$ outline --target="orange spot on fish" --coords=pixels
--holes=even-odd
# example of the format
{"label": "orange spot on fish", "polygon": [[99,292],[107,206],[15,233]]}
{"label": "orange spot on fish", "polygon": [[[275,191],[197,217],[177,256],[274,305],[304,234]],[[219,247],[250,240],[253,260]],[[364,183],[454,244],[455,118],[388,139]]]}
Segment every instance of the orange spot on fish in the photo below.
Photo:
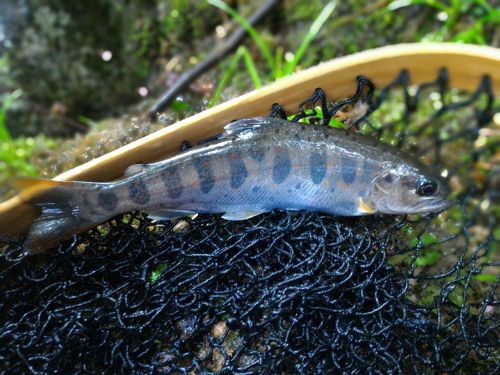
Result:
{"label": "orange spot on fish", "polygon": [[337,184],[337,185],[340,189],[347,190],[349,189],[347,188],[349,188],[351,184],[349,183],[347,183],[343,181],[339,181]]}

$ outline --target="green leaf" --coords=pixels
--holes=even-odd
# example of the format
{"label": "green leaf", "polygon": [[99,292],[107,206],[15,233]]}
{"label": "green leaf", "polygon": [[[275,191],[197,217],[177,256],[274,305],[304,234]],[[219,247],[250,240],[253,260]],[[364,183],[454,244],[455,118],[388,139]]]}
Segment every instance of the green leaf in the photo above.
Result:
{"label": "green leaf", "polygon": [[347,128],[346,127],[346,125],[341,121],[335,118],[332,118],[329,123],[328,125],[331,127],[343,129]]}
{"label": "green leaf", "polygon": [[473,276],[473,279],[477,281],[493,283],[496,282],[497,276],[498,275],[492,274],[481,274]]}
{"label": "green leaf", "polygon": [[440,252],[435,250],[434,250],[426,252],[427,253],[423,255],[418,257],[415,262],[415,265],[419,267],[431,266],[437,263],[441,257],[442,256]]}
{"label": "green leaf", "polygon": [[151,273],[149,279],[150,279],[150,283],[154,283],[158,280],[161,275],[168,267],[168,263],[164,263],[159,266],[152,272]]}
{"label": "green leaf", "polygon": [[463,289],[459,287],[456,287],[453,291],[448,294],[448,298],[454,305],[458,307],[462,305],[464,301],[463,300]]}
{"label": "green leaf", "polygon": [[428,247],[436,243],[437,239],[435,235],[431,233],[424,233],[422,236],[413,238],[410,242],[410,247],[416,247],[419,242],[419,237],[423,247]]}
{"label": "green leaf", "polygon": [[190,109],[190,105],[187,103],[181,100],[180,100],[177,99],[172,102],[171,107],[174,111],[178,112],[185,111]]}
{"label": "green leaf", "polygon": [[428,284],[422,291],[421,295],[419,295],[419,303],[422,305],[428,306],[432,304],[435,298],[439,296],[441,291],[440,287],[439,286],[432,284]]}
{"label": "green leaf", "polygon": [[496,239],[494,240],[500,241],[500,227],[496,227],[498,228],[495,228],[493,232],[493,237]]}

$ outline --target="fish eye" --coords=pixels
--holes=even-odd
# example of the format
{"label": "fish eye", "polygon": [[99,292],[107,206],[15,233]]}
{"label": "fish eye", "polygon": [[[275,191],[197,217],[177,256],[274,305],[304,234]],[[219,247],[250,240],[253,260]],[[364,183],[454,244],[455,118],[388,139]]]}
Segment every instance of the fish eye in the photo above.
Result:
{"label": "fish eye", "polygon": [[435,194],[437,190],[438,187],[436,181],[424,180],[420,182],[419,183],[417,187],[416,192],[419,196],[431,196]]}
{"label": "fish eye", "polygon": [[393,176],[390,174],[386,174],[388,175],[385,175],[383,179],[384,179],[384,181],[388,183],[392,183],[393,181]]}

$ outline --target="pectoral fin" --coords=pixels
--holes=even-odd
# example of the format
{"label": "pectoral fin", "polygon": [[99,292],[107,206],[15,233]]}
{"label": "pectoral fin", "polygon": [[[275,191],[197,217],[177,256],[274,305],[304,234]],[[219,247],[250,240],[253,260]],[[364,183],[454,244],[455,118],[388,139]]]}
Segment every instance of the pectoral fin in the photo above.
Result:
{"label": "pectoral fin", "polygon": [[227,212],[221,217],[226,220],[237,221],[249,219],[256,216],[261,214],[265,212],[262,211],[242,211],[238,212]]}
{"label": "pectoral fin", "polygon": [[371,206],[364,201],[362,197],[360,197],[358,201],[358,209],[361,213],[366,214],[372,214],[376,212],[376,210]]}

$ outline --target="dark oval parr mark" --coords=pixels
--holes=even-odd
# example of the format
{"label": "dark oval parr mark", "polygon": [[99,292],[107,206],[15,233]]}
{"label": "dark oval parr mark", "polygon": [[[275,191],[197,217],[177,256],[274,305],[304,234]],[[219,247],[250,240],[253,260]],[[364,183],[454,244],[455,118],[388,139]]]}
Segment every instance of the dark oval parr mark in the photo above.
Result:
{"label": "dark oval parr mark", "polygon": [[194,165],[196,170],[200,181],[200,187],[203,193],[207,193],[211,191],[214,186],[214,179],[213,174],[208,161],[203,161],[198,159],[194,159]]}
{"label": "dark oval parr mark", "polygon": [[114,211],[117,206],[118,202],[118,197],[117,199],[116,194],[110,191],[103,191],[99,193],[98,198],[98,205],[108,211]]}
{"label": "dark oval parr mark", "polygon": [[130,181],[129,188],[129,197],[133,203],[142,205],[148,203],[150,199],[150,195],[146,185],[144,181],[140,179]]}
{"label": "dark oval parr mark", "polygon": [[291,162],[289,154],[287,150],[280,149],[282,150],[277,150],[274,158],[274,162],[272,174],[273,180],[276,184],[280,184],[286,180],[289,175],[291,171]]}
{"label": "dark oval parr mark", "polygon": [[312,152],[310,155],[309,168],[311,179],[314,184],[320,184],[323,180],[326,174],[327,170],[327,156],[325,152]]}
{"label": "dark oval parr mark", "polygon": [[340,164],[342,178],[343,180],[346,184],[350,184],[354,182],[356,178],[356,161],[351,157],[343,155],[341,158],[341,166]]}
{"label": "dark oval parr mark", "polygon": [[248,171],[243,160],[239,157],[229,158],[230,174],[230,185],[232,189],[237,189],[241,187],[248,176]]}
{"label": "dark oval parr mark", "polygon": [[177,171],[177,166],[171,166],[161,172],[161,176],[167,191],[167,194],[170,199],[178,199],[182,195],[183,189],[181,179]]}

